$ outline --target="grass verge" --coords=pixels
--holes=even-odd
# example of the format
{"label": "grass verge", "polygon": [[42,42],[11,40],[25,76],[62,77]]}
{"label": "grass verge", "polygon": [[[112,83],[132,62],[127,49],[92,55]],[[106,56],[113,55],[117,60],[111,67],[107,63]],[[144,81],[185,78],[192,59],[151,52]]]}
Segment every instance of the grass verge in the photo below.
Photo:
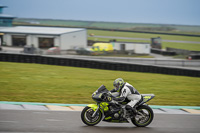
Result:
{"label": "grass verge", "polygon": [[149,104],[154,105],[172,105],[195,106],[200,106],[199,98],[200,90],[200,78],[192,77],[180,76],[176,76],[160,74],[142,73],[134,72],[114,71],[94,69],[73,67],[60,66],[56,66],[36,64],[14,63],[0,62],[0,101],[32,102],[57,103],[63,103],[82,104],[93,103],[95,102],[91,99],[91,95],[100,85],[104,84],[110,91],[113,87],[112,84],[115,78],[122,77],[127,82],[131,83],[141,93],[153,93],[157,96],[149,102]]}

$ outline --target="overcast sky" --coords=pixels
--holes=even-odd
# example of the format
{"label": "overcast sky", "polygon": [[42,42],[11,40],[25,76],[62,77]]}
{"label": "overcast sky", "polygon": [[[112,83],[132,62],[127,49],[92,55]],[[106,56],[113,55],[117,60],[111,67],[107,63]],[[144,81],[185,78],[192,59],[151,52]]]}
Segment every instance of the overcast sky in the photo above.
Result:
{"label": "overcast sky", "polygon": [[171,24],[194,25],[200,25],[200,0],[0,0],[0,5],[7,6],[4,10],[4,14],[12,15],[16,17],[23,18],[36,18],[53,19],[76,20],[97,21],[116,22],[120,22],[143,23],[148,23]]}

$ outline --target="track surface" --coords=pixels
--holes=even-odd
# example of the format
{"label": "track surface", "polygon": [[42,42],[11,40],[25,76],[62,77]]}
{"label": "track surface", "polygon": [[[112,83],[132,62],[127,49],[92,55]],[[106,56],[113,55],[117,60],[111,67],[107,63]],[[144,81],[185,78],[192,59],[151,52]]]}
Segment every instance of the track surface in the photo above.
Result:
{"label": "track surface", "polygon": [[10,132],[14,133],[21,132],[30,132],[28,133],[35,132],[39,133],[42,132],[52,132],[56,133],[60,132],[71,133],[131,133],[135,132],[140,133],[199,133],[200,129],[200,115],[182,114],[156,114],[152,123],[148,127],[142,128],[135,127],[132,123],[121,124],[101,122],[96,126],[91,127],[83,124],[80,118],[81,111],[42,111],[12,110],[0,110],[0,133],[6,133]]}

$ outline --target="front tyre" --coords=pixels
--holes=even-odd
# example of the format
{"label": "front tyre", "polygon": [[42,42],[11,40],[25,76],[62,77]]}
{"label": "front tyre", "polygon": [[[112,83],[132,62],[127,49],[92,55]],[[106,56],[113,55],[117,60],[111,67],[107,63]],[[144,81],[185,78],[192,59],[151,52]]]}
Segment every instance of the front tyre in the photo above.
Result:
{"label": "front tyre", "polygon": [[132,123],[138,127],[144,127],[149,125],[152,121],[154,117],[154,114],[152,109],[147,105],[143,105],[137,108],[138,114],[134,117],[136,118],[131,119]]}
{"label": "front tyre", "polygon": [[102,112],[99,110],[93,118],[92,116],[95,111],[90,107],[86,106],[82,111],[81,116],[81,118],[83,122],[84,123],[89,126],[93,126],[97,124],[101,121],[102,117]]}

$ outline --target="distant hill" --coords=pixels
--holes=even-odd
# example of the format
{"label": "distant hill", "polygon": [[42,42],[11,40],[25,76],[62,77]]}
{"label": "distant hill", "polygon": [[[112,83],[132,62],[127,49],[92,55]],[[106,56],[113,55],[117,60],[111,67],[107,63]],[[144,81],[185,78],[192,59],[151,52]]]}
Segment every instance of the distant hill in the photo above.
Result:
{"label": "distant hill", "polygon": [[92,21],[88,21],[70,20],[64,20],[48,19],[44,19],[26,18],[15,18],[13,22],[13,25],[32,25],[51,26],[70,27],[78,27],[94,29],[101,29],[118,30],[137,31],[159,32],[172,33],[177,33],[196,34],[200,35],[200,24],[199,26],[181,25],[161,24],[154,24],[136,23],[131,23],[113,22],[106,22]]}

